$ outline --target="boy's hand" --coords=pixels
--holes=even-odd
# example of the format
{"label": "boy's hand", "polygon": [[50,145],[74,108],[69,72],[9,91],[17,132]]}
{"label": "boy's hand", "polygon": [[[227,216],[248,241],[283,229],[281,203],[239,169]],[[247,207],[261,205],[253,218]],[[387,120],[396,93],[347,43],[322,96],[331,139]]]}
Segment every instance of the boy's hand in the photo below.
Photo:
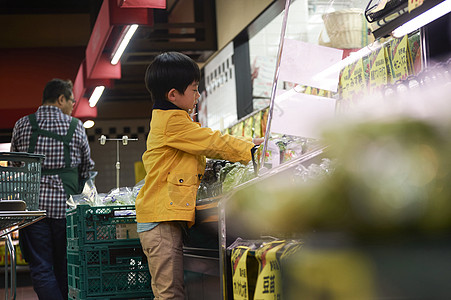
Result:
{"label": "boy's hand", "polygon": [[264,142],[264,138],[253,138],[252,141],[254,144],[255,145],[259,145],[263,143]]}

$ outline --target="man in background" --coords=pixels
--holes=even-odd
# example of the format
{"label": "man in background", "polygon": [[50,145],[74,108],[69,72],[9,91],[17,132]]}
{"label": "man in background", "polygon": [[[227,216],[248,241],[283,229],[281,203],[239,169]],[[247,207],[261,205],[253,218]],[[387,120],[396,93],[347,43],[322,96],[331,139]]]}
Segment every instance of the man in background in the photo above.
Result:
{"label": "man in background", "polygon": [[42,104],[35,113],[21,118],[16,123],[13,130],[11,145],[11,152],[25,152],[46,155],[43,163],[40,188],[39,209],[45,210],[47,217],[20,230],[19,237],[24,257],[29,264],[33,286],[40,300],[59,300],[68,298],[66,244],[66,210],[68,206],[66,201],[70,195],[79,194],[84,183],[89,177],[89,171],[94,167],[94,163],[90,157],[90,149],[86,133],[81,121],[71,116],[75,101],[73,95],[72,82],[59,79],[53,79],[46,84],[43,93]]}

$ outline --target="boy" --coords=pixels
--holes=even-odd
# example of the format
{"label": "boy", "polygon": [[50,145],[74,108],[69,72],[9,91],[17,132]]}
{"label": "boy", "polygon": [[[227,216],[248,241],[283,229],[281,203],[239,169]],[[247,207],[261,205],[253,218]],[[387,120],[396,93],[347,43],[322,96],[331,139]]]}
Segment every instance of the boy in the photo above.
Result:
{"label": "boy", "polygon": [[175,52],[167,52],[157,56],[147,69],[145,77],[146,86],[150,93],[153,101],[153,108],[146,150],[142,157],[146,173],[145,183],[136,200],[136,210],[139,235],[143,250],[147,257],[152,278],[152,287],[156,300],[169,299],[184,299],[182,232],[184,226],[191,227],[194,223],[197,190],[206,166],[206,157],[229,160],[229,161],[247,163],[252,159],[251,150],[254,146],[261,143],[263,139],[255,139],[254,143],[244,138],[235,137],[202,127],[191,119],[189,113],[193,111],[199,97],[198,86],[200,78],[200,70],[196,63],[186,55]]}

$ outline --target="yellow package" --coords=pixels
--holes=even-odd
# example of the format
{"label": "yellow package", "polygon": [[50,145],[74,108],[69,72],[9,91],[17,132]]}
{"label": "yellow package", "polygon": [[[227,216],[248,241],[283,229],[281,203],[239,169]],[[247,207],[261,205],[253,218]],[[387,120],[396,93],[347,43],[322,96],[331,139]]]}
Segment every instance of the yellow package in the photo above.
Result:
{"label": "yellow package", "polygon": [[254,296],[257,274],[258,268],[258,264],[254,255],[252,255],[253,251],[250,251],[250,248],[245,246],[238,246],[232,250],[232,254],[231,258],[232,268],[233,294],[233,300],[252,300]]}
{"label": "yellow package", "polygon": [[277,258],[277,252],[284,246],[285,242],[283,241],[275,241],[263,245],[262,247],[256,250],[256,257],[259,264],[259,272],[256,285],[254,300],[273,300],[282,299],[281,273],[279,260]]}
{"label": "yellow package", "polygon": [[268,119],[269,111],[269,107],[261,112],[261,131],[262,137],[265,136],[266,132],[267,121]]}
{"label": "yellow package", "polygon": [[254,122],[253,127],[254,125],[254,138],[258,138],[262,137],[262,129],[261,125],[262,119],[262,115],[261,113],[257,113],[257,114],[253,116]]}
{"label": "yellow package", "polygon": [[254,119],[252,116],[248,118],[242,123],[244,123],[243,127],[244,136],[247,137],[252,138],[254,134]]}
{"label": "yellow package", "polygon": [[243,136],[244,132],[243,131],[244,126],[244,122],[241,122],[237,124],[233,126],[232,126],[231,130],[231,134],[235,136]]}

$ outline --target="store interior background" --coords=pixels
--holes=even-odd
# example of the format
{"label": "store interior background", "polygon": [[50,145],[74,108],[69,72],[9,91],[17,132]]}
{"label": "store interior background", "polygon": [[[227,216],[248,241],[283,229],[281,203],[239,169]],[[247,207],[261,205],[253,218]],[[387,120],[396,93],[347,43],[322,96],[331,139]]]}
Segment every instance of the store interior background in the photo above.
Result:
{"label": "store interior background", "polygon": [[[140,27],[125,52],[121,61],[121,79],[115,79],[111,89],[107,88],[97,105],[97,114],[94,127],[87,130],[93,158],[96,163],[96,185],[99,192],[105,193],[116,187],[116,142],[111,141],[102,146],[98,140],[102,134],[110,138],[120,138],[124,135],[137,140],[119,148],[121,165],[119,186],[133,186],[141,177],[135,177],[136,165],[145,149],[145,142],[149,126],[151,102],[143,80],[146,67],[159,52],[174,50],[185,52],[198,62],[204,73],[204,78],[209,77],[210,70],[227,58],[238,60],[232,45],[245,45],[244,55],[235,66],[234,74],[244,76],[241,99],[237,99],[235,81],[223,84],[209,97],[217,99],[215,105],[210,105],[208,118],[201,119],[202,124],[215,129],[223,129],[239,119],[268,105],[274,73],[282,23],[282,11],[286,1],[256,0],[239,1],[214,0],[167,0],[167,10],[154,10],[154,22],[164,26],[184,22],[189,28],[153,31],[151,26]],[[9,142],[15,121],[22,116],[34,112],[41,102],[42,88],[50,78],[66,78],[74,80],[81,62],[86,58],[84,53],[103,0],[61,1],[52,0],[38,1],[22,1],[2,0],[0,4],[0,22],[8,29],[0,32],[0,115],[0,151],[9,151]],[[317,44],[321,41],[327,42],[322,15],[327,12],[349,8],[365,8],[369,1],[319,0],[309,1],[297,0],[291,3],[287,25],[286,38]],[[436,37],[433,26],[449,29],[448,17],[430,26],[431,56],[440,55],[449,49],[449,34]],[[201,34],[190,26],[196,22],[202,24]],[[201,82],[201,90],[208,90],[208,81]],[[260,78],[250,78],[256,69],[259,69]]]}
{"label": "store interior background", "polygon": [[[21,116],[34,112],[41,102],[42,88],[50,78],[68,78],[74,80],[79,66],[84,58],[84,52],[101,5],[102,0],[68,1],[27,1],[19,3],[10,0],[0,2],[0,20],[8,30],[0,32],[0,64],[1,68],[0,95],[0,135],[1,151],[9,151],[8,144],[14,123]],[[135,177],[135,163],[139,162],[145,149],[145,140],[149,129],[150,99],[143,82],[145,69],[155,55],[163,51],[178,50],[178,40],[173,40],[173,50],[156,38],[152,40],[151,30],[144,25],[135,35],[123,56],[122,63],[122,78],[115,80],[112,88],[105,91],[97,106],[97,114],[95,127],[87,130],[93,158],[96,163],[96,185],[99,192],[105,193],[116,187],[116,142],[110,140],[103,146],[98,140],[102,134],[110,138],[120,138],[124,135],[137,140],[119,147],[121,167],[120,172],[120,186],[133,186],[139,178]],[[195,59],[208,76],[208,63],[227,52],[231,43],[249,39],[247,65],[243,70],[235,69],[235,73],[244,73],[248,78],[256,67],[260,67],[260,74],[267,74],[270,83],[274,72],[282,22],[282,11],[286,1],[264,0],[234,1],[218,0],[214,1],[183,0],[166,2],[169,13],[155,13],[155,22],[171,23],[203,21],[206,27],[216,28],[214,37],[207,36],[201,41],[193,40],[192,33],[188,38],[191,49],[181,50]],[[328,11],[354,7],[364,8],[368,1],[306,1],[296,0],[291,3],[286,37],[311,43],[318,43],[319,35],[325,29],[320,15]],[[267,82],[265,89],[254,88],[253,94],[245,100],[244,108],[236,114],[236,96],[232,90],[222,87],[212,96],[223,98],[225,110],[219,110],[224,120],[230,114],[228,122],[206,124],[216,129],[222,129],[245,115],[269,105],[270,87]],[[193,29],[186,29],[188,35]],[[251,83],[250,77],[245,83]]]}
{"label": "store interior background", "polygon": [[[146,67],[159,52],[170,50],[184,51],[198,62],[203,71],[205,80],[201,83],[202,102],[213,101],[214,105],[203,116],[203,124],[216,129],[223,129],[248,114],[268,106],[279,44],[284,0],[167,0],[167,12],[156,12],[155,17],[160,24],[201,23],[203,27],[198,33],[193,27],[175,32],[153,31],[152,26],[142,26],[134,36],[122,59],[122,78],[114,80],[113,86],[105,91],[97,106],[97,114],[94,127],[87,130],[93,158],[96,164],[96,186],[99,193],[106,193],[116,187],[116,142],[108,141],[102,146],[99,141],[101,134],[111,138],[120,138],[124,135],[139,141],[130,141],[127,146],[119,145],[121,167],[120,172],[120,187],[131,187],[137,182],[136,166],[145,150],[151,108],[150,97],[144,86],[144,75]],[[81,62],[85,57],[85,50],[103,0],[52,0],[32,1],[0,0],[0,22],[6,30],[0,31],[0,151],[8,151],[14,122],[21,117],[35,111],[41,102],[42,89],[47,81],[55,77],[74,80]],[[318,45],[321,36],[327,44],[322,15],[327,12],[349,8],[366,8],[368,0],[293,0],[290,7],[286,37]],[[448,15],[425,27],[429,42],[430,58],[439,60],[449,55],[451,47],[451,23]],[[243,76],[242,86],[237,85],[235,80],[224,81],[213,89],[212,79],[221,79],[220,74],[213,76],[215,70],[226,61],[240,62],[230,70],[234,77]],[[259,77],[253,78],[254,71],[259,68]],[[215,31],[213,36],[205,33],[207,29]]]}

